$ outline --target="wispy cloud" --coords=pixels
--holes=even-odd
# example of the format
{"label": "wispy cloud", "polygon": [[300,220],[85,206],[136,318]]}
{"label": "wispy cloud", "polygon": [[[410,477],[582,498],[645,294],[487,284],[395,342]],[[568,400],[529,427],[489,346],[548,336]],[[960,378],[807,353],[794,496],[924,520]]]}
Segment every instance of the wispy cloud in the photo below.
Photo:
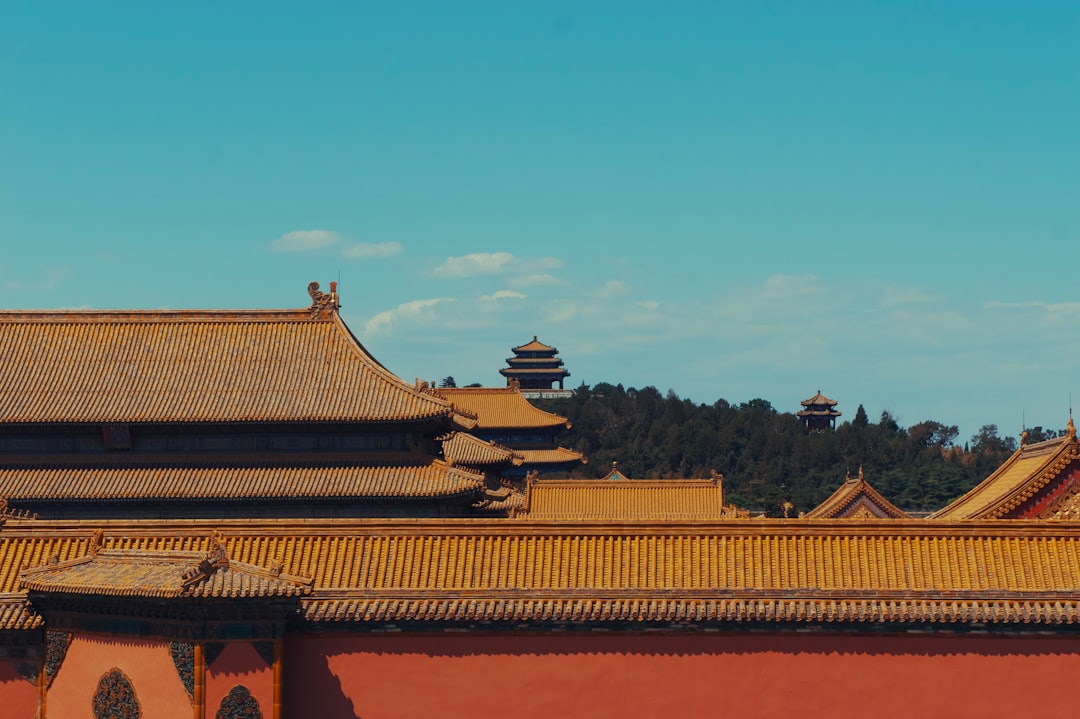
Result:
{"label": "wispy cloud", "polygon": [[403,320],[415,321],[423,317],[427,311],[443,303],[454,302],[453,298],[434,298],[432,299],[415,300],[401,304],[396,308],[379,313],[368,320],[365,324],[365,330],[370,333],[388,329]]}
{"label": "wispy cloud", "polygon": [[484,295],[479,298],[483,301],[496,301],[506,299],[515,299],[524,300],[528,296],[522,293],[510,290],[500,290],[488,295]]}
{"label": "wispy cloud", "polygon": [[564,281],[548,273],[542,273],[540,274],[527,274],[514,276],[506,279],[507,283],[518,287],[541,286],[554,286],[567,284]]}
{"label": "wispy cloud", "polygon": [[611,280],[591,291],[592,296],[599,299],[612,299],[625,296],[630,293],[630,289],[624,282],[616,280]]}
{"label": "wispy cloud", "polygon": [[485,275],[514,274],[532,274],[563,267],[562,261],[556,258],[539,258],[521,259],[508,252],[496,252],[494,253],[474,253],[457,257],[450,257],[432,271],[432,276],[439,278],[464,278]]}
{"label": "wispy cloud", "polygon": [[348,245],[342,248],[341,252],[342,256],[348,259],[370,259],[390,257],[401,253],[402,249],[402,245],[397,242],[383,242],[381,243],[356,243]]}
{"label": "wispy cloud", "polygon": [[281,252],[303,252],[321,249],[338,244],[343,239],[337,232],[329,230],[296,230],[287,233],[274,240],[271,246],[273,250]]}
{"label": "wispy cloud", "polygon": [[1016,311],[1035,310],[1054,315],[1073,315],[1080,314],[1080,302],[1073,302],[1051,303],[1035,301],[1027,302],[1005,302],[991,301],[984,304],[985,308],[989,310],[1011,310]]}

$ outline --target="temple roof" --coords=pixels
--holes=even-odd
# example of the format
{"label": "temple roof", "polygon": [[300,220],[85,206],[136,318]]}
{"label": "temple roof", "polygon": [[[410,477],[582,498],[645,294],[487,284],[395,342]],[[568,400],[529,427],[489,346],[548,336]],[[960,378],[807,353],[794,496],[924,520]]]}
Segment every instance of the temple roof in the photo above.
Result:
{"label": "temple roof", "polygon": [[1077,440],[1075,429],[1070,418],[1069,428],[1065,436],[1033,444],[1024,444],[987,478],[964,495],[944,508],[931,515],[930,519],[991,519],[1002,518],[1032,498],[1080,456],[1080,445]]}
{"label": "temple roof", "polygon": [[484,440],[464,432],[456,432],[442,440],[443,454],[447,461],[452,465],[463,465],[477,467],[492,465],[509,464],[516,466],[522,466],[523,458],[519,453],[488,440]]}
{"label": "temple roof", "polygon": [[717,480],[638,480],[616,481],[607,478],[599,480],[534,480],[528,484],[526,494],[526,507],[522,515],[531,520],[578,521],[588,520],[611,521],[712,521],[735,516],[735,509],[725,506],[722,484]]}
{"label": "temple roof", "polygon": [[29,591],[57,593],[154,598],[198,597],[212,598],[279,597],[301,596],[310,592],[312,580],[283,574],[280,563],[270,569],[230,560],[222,545],[214,545],[207,551],[124,549],[96,550],[92,545],[88,554],[63,562],[55,561],[23,571],[20,575],[22,586]]}
{"label": "temple roof", "polygon": [[172,502],[212,500],[230,502],[258,499],[327,499],[389,498],[410,499],[459,496],[480,491],[484,476],[434,460],[424,464],[387,465],[375,463],[369,465],[224,467],[217,466],[23,468],[0,467],[0,496],[10,500],[33,500],[39,502],[99,501],[143,501],[168,500]]}
{"label": "temple roof", "polygon": [[[219,541],[232,565],[248,563],[257,571],[312,578],[311,592],[300,599],[308,621],[373,623],[419,621],[701,622],[1000,623],[1051,625],[1080,623],[1080,523],[1056,521],[942,522],[872,519],[860,522],[804,520],[544,522],[485,519],[452,520],[195,521],[87,522],[8,520],[0,530],[0,614],[19,611],[23,590],[130,592],[134,574],[147,571],[146,592],[177,591],[173,567],[208,555]],[[19,591],[23,567],[40,568]],[[94,541],[92,528],[101,525],[106,536]],[[99,541],[98,560],[85,559]],[[217,597],[223,588],[198,590]],[[157,556],[168,566],[156,574]],[[281,566],[262,569],[280,559]]]}
{"label": "temple roof", "polygon": [[850,519],[863,519],[871,517],[886,518],[906,518],[910,516],[886,499],[865,480],[861,467],[856,478],[846,477],[844,483],[827,499],[804,516],[809,518]]}
{"label": "temple roof", "polygon": [[0,311],[0,422],[11,424],[80,423],[332,422],[414,422],[453,414],[448,402],[403,382],[377,362],[351,334],[334,307],[296,310],[202,311]]}
{"label": "temple roof", "polygon": [[477,430],[504,429],[571,428],[566,418],[541,410],[530,403],[521,393],[519,389],[512,387],[481,387],[479,388],[440,388],[434,391],[458,408],[477,416]]}
{"label": "temple roof", "polygon": [[815,396],[801,402],[801,405],[806,406],[825,405],[834,406],[838,404],[838,402],[828,398],[823,395],[819,389],[815,395]]}
{"label": "temple roof", "polygon": [[522,352],[549,352],[553,354],[557,353],[557,349],[555,347],[546,345],[538,341],[536,336],[534,335],[531,341],[519,346],[511,348],[511,351],[515,353]]}

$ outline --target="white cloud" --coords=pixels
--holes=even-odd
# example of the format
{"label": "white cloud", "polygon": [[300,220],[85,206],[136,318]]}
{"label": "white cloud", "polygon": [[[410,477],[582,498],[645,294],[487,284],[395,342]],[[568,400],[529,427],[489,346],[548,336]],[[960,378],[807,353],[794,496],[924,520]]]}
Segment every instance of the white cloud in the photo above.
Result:
{"label": "white cloud", "polygon": [[630,290],[626,283],[616,280],[611,280],[591,292],[592,296],[599,299],[612,299],[624,296],[628,294]]}
{"label": "white cloud", "polygon": [[393,309],[377,314],[365,323],[365,330],[370,333],[390,328],[399,321],[406,320],[415,320],[421,318],[427,310],[445,302],[453,302],[453,298],[435,298],[433,299],[416,300],[404,303]]}
{"label": "white cloud", "polygon": [[343,257],[350,259],[384,258],[400,254],[402,250],[402,245],[397,242],[383,242],[381,243],[355,243],[342,248],[341,253]]}
{"label": "white cloud", "polygon": [[557,285],[564,285],[565,282],[548,273],[540,274],[528,274],[511,277],[507,279],[508,284],[521,287],[532,286]]}
{"label": "white cloud", "polygon": [[458,257],[450,257],[432,271],[432,276],[440,278],[463,278],[484,275],[511,274],[526,274],[561,268],[563,263],[556,258],[543,258],[521,259],[507,252],[497,252],[495,253],[473,253]]}
{"label": "white cloud", "polygon": [[508,290],[500,290],[488,295],[484,295],[479,298],[483,301],[496,301],[502,299],[518,299],[523,300],[527,298],[527,295],[519,292]]}
{"label": "white cloud", "polygon": [[338,244],[342,238],[337,232],[326,230],[296,230],[287,233],[276,239],[272,244],[273,250],[281,252],[302,252],[320,249]]}
{"label": "white cloud", "polygon": [[902,287],[886,286],[882,288],[881,302],[883,306],[890,307],[900,305],[925,303],[937,301],[938,298],[919,289]]}
{"label": "white cloud", "polygon": [[1073,315],[1080,314],[1080,303],[1076,302],[1050,303],[1037,301],[1014,303],[991,301],[984,304],[984,307],[989,310],[1039,310],[1052,315]]}

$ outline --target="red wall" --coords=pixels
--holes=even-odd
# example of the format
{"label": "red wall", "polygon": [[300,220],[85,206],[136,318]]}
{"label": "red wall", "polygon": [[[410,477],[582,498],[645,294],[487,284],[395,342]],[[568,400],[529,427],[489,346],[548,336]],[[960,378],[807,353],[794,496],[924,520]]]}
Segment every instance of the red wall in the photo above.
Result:
{"label": "red wall", "polygon": [[168,642],[132,639],[116,639],[76,634],[72,639],[63,662],[46,696],[46,715],[48,719],[85,719],[91,715],[92,697],[102,676],[114,667],[125,673],[131,681],[142,710],[142,717],[157,719],[192,719],[193,713],[191,701],[182,684],[170,654]]}
{"label": "red wall", "polygon": [[782,635],[618,635],[598,634],[581,635],[403,635],[360,637],[294,635],[286,638],[284,702],[285,718],[300,719],[311,716],[380,719],[395,717],[587,717],[591,719],[641,717],[679,718],[700,716],[857,718],[934,717],[1024,718],[1059,717],[1076,704],[1070,693],[1072,677],[1080,675],[1080,639],[909,636],[881,637]]}
{"label": "red wall", "polygon": [[36,716],[38,705],[36,685],[22,678],[17,672],[14,661],[0,660],[0,716],[12,719],[32,719]]}
{"label": "red wall", "polygon": [[235,642],[228,645],[207,669],[206,678],[206,713],[209,718],[215,716],[223,699],[233,687],[239,684],[244,685],[258,702],[265,719],[272,719],[273,707],[273,678],[272,669],[255,650],[249,642]]}

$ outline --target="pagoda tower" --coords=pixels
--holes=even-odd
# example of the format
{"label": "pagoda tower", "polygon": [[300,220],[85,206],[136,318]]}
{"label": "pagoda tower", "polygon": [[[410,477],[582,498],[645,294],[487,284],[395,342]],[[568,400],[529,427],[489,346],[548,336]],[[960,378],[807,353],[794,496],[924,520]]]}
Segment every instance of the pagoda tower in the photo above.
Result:
{"label": "pagoda tower", "polygon": [[563,367],[563,361],[557,357],[557,348],[540,343],[534,334],[532,341],[511,349],[515,356],[506,360],[509,366],[500,370],[500,374],[507,378],[507,387],[518,386],[522,391],[537,390],[551,390],[557,381],[559,390],[563,390],[563,380],[571,374]]}
{"label": "pagoda tower", "polygon": [[818,390],[815,396],[801,402],[804,409],[796,413],[801,418],[806,428],[811,431],[822,431],[828,429],[835,429],[835,421],[842,413],[834,409],[838,401],[827,398]]}

